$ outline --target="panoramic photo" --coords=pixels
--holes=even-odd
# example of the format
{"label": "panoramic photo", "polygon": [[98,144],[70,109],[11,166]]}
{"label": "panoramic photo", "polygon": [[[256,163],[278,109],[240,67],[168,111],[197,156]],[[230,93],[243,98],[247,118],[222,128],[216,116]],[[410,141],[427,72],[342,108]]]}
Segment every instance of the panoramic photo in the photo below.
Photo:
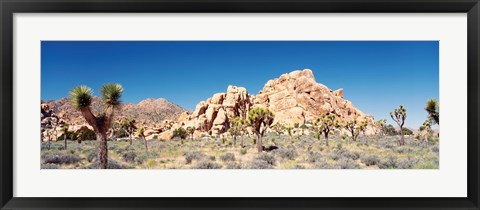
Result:
{"label": "panoramic photo", "polygon": [[41,169],[293,169],[375,169],[439,169],[439,41],[41,41],[41,108],[40,133]]}

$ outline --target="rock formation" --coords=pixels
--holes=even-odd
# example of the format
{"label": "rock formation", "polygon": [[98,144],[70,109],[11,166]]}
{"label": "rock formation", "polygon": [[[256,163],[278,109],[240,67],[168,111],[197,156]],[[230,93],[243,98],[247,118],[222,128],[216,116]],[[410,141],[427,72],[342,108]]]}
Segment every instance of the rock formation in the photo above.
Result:
{"label": "rock formation", "polygon": [[301,125],[309,122],[313,122],[320,114],[333,113],[337,115],[341,121],[348,121],[356,117],[362,120],[366,119],[373,125],[373,118],[364,114],[349,101],[343,98],[343,89],[333,91],[324,85],[316,82],[313,72],[309,69],[302,70],[304,71],[299,70],[286,74],[281,75],[279,78],[268,81],[255,98],[254,105],[259,106],[267,107],[276,114],[274,123],[280,123],[288,126],[292,126],[296,123]]}
{"label": "rock formation", "polygon": [[333,91],[324,85],[317,83],[311,70],[307,69],[294,71],[290,73],[281,75],[279,78],[268,81],[263,88],[256,96],[249,94],[244,87],[229,86],[226,93],[216,93],[210,98],[197,104],[195,111],[189,116],[185,126],[194,126],[197,130],[207,132],[214,135],[223,133],[227,131],[229,127],[229,119],[236,116],[239,116],[245,119],[250,109],[257,106],[269,108],[275,115],[274,124],[278,123],[288,126],[299,125],[311,123],[321,114],[330,113],[336,114],[339,118],[339,120],[345,122],[356,118],[360,120],[367,120],[368,125],[366,133],[373,133],[373,128],[374,120],[372,116],[366,115],[359,110],[349,101],[343,98],[343,88]]}
{"label": "rock formation", "polygon": [[246,89],[242,87],[228,86],[226,93],[216,93],[210,98],[197,104],[195,109],[188,119],[190,121],[185,122],[185,126],[192,126],[201,131],[206,131],[214,135],[226,132],[229,127],[229,119],[233,117],[238,116],[245,118],[249,110],[252,109],[254,97],[248,93]]}

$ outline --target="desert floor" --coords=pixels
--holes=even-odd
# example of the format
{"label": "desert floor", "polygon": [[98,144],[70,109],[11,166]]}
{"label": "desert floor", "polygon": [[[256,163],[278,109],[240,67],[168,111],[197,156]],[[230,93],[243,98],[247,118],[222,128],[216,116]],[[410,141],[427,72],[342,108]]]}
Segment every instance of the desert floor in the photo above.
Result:
{"label": "desert floor", "polygon": [[[326,146],[324,137],[318,140],[311,135],[296,136],[278,135],[269,132],[263,139],[263,145],[267,147],[274,145],[279,148],[272,151],[259,153],[253,144],[254,138],[250,136],[238,137],[235,146],[231,138],[219,138],[207,137],[192,139],[177,139],[165,141],[153,139],[148,141],[148,153],[142,140],[136,139],[131,146],[129,141],[108,141],[109,168],[114,169],[439,169],[439,143],[419,141],[410,136],[406,136],[406,145],[400,147],[398,143],[399,136],[360,136],[357,141],[353,141],[349,138],[343,139],[337,136],[332,136],[329,141],[329,146]],[[63,149],[64,141],[50,142],[52,143],[44,142],[41,146],[41,169],[97,169],[97,160],[96,141],[84,141],[80,143],[76,141],[68,141],[67,150]],[[240,147],[242,137],[244,141],[245,148]]]}

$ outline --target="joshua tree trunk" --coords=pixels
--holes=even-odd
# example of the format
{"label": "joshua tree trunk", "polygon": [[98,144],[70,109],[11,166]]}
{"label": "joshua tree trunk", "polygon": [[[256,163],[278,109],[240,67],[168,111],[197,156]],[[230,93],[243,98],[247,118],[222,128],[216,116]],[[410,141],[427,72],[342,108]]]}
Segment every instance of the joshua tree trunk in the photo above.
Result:
{"label": "joshua tree trunk", "polygon": [[244,140],[243,135],[240,136],[241,140],[241,146],[243,149],[244,145]]}
{"label": "joshua tree trunk", "polygon": [[143,139],[146,150],[148,156],[148,145],[145,137],[142,137],[142,139]]}
{"label": "joshua tree trunk", "polygon": [[133,143],[132,140],[132,135],[130,131],[129,136],[130,145],[134,144]]}
{"label": "joshua tree trunk", "polygon": [[98,155],[99,163],[99,168],[102,169],[107,169],[108,165],[108,152],[107,137],[106,133],[96,133],[98,145],[99,151]]}
{"label": "joshua tree trunk", "polygon": [[325,132],[326,146],[329,146],[328,136],[328,132]]}
{"label": "joshua tree trunk", "polygon": [[405,144],[405,142],[403,132],[403,128],[401,128],[400,131],[400,139],[399,143],[401,146]]}
{"label": "joshua tree trunk", "polygon": [[67,138],[65,133],[64,136],[64,149],[67,150]]}
{"label": "joshua tree trunk", "polygon": [[233,135],[233,146],[236,146],[236,135]]}
{"label": "joshua tree trunk", "polygon": [[256,144],[257,142],[257,149],[260,154],[263,150],[262,143],[262,136],[259,134],[257,134],[257,139],[258,137]]}

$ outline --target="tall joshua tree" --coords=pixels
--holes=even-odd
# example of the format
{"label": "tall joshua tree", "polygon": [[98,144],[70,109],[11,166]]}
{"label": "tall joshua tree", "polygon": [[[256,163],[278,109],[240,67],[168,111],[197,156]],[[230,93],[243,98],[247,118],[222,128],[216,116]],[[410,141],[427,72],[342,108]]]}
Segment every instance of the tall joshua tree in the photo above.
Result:
{"label": "tall joshua tree", "polygon": [[439,124],[439,105],[437,101],[438,100],[433,99],[429,99],[426,104],[425,109],[427,112],[429,116],[428,116],[430,121],[433,123]]}
{"label": "tall joshua tree", "polygon": [[326,145],[329,146],[329,142],[328,140],[329,134],[335,127],[337,123],[336,122],[336,116],[332,113],[326,113],[328,114],[323,114],[318,117],[315,122],[316,126],[317,126],[317,130],[320,134],[323,133],[326,141]]}
{"label": "tall joshua tree", "polygon": [[108,165],[107,131],[109,130],[114,114],[115,109],[119,108],[121,104],[120,98],[123,92],[123,87],[119,84],[113,83],[109,83],[102,86],[101,93],[105,107],[102,113],[98,114],[97,116],[92,113],[90,106],[92,102],[92,89],[86,86],[77,86],[70,91],[70,99],[73,107],[80,111],[82,115],[90,126],[92,126],[96,135],[98,145],[98,149],[99,169],[106,169]]}
{"label": "tall joshua tree", "polygon": [[403,127],[407,116],[406,109],[402,106],[404,105],[399,105],[401,106],[397,109],[395,109],[393,113],[391,111],[390,114],[391,118],[396,122],[399,127],[400,135],[400,139],[399,144],[404,146],[405,142],[403,134]]}
{"label": "tall joshua tree", "polygon": [[248,120],[249,124],[253,127],[253,130],[256,135],[258,139],[256,143],[258,152],[260,153],[263,151],[262,138],[264,135],[269,126],[273,123],[274,118],[274,114],[267,108],[256,107],[249,111],[248,116]]}

